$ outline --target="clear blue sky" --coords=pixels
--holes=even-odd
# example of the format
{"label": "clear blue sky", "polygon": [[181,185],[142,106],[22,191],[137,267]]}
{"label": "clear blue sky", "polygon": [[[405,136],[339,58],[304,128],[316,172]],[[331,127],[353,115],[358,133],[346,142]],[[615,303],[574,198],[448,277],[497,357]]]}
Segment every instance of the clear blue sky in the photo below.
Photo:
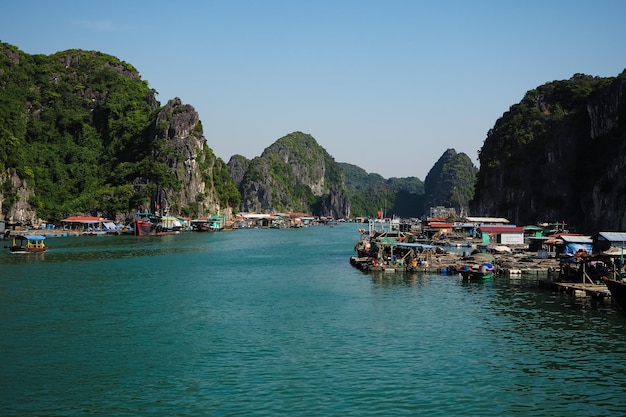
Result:
{"label": "clear blue sky", "polygon": [[48,54],[75,48],[105,52],[134,65],[155,90],[162,105],[176,96],[199,112],[208,144],[226,163],[234,153],[254,158],[277,139],[295,130],[311,134],[338,162],[347,162],[386,177],[418,176],[422,180],[448,147],[467,154],[478,165],[477,154],[494,122],[531,89],[554,80],[568,79],[577,72],[606,77],[619,75],[626,67],[626,0],[427,1],[273,0],[174,1],[8,1],[0,5],[0,40],[31,54]]}

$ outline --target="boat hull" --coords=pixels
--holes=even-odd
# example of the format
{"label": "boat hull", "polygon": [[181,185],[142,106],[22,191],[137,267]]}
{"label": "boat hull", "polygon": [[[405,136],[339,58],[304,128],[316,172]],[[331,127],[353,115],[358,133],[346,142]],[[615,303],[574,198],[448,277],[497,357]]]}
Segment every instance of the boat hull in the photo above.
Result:
{"label": "boat hull", "polygon": [[460,272],[464,279],[469,280],[485,280],[492,279],[494,275],[493,265],[489,263],[484,263],[479,266],[470,265],[463,267]]}
{"label": "boat hull", "polygon": [[495,273],[491,272],[483,273],[475,271],[462,271],[461,274],[465,280],[488,280],[493,278]]}
{"label": "boat hull", "polygon": [[41,235],[18,235],[13,238],[13,243],[7,248],[13,253],[41,253],[47,251],[48,247],[44,243],[45,237]]}
{"label": "boat hull", "polygon": [[153,223],[141,220],[135,220],[135,236],[152,236],[167,235],[178,234],[181,232],[178,230],[171,230],[165,229],[161,226]]}
{"label": "boat hull", "polygon": [[626,311],[626,283],[612,280],[605,278],[603,280],[607,286],[609,290],[614,301],[620,306],[622,310]]}
{"label": "boat hull", "polygon": [[14,253],[40,253],[44,252],[48,250],[48,247],[40,248],[28,248],[21,246],[11,246],[10,245],[9,250]]}

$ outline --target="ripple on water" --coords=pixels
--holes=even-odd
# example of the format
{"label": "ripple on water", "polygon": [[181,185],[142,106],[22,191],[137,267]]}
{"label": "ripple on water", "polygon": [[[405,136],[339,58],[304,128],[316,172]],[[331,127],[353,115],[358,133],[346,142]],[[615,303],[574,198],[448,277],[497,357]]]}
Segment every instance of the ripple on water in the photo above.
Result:
{"label": "ripple on water", "polygon": [[0,366],[4,379],[0,378],[0,409],[3,415],[241,415],[443,416],[456,415],[621,415],[626,407],[623,399],[626,383],[622,367],[626,356],[626,318],[610,309],[594,309],[584,305],[564,306],[565,298],[539,290],[529,282],[498,279],[483,283],[465,283],[456,276],[417,274],[363,274],[348,263],[358,232],[340,227],[296,230],[252,230],[213,234],[188,234],[156,239],[121,237],[50,239],[51,250],[42,257],[0,257]]}

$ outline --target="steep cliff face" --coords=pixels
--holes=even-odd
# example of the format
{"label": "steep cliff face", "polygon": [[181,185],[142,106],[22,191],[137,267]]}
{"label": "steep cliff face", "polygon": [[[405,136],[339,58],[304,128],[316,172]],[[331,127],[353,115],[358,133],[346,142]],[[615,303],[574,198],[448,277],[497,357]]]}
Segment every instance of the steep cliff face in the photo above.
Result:
{"label": "steep cliff face", "polygon": [[426,205],[424,209],[426,213],[430,207],[442,206],[455,208],[458,214],[467,213],[470,202],[474,195],[474,186],[476,179],[477,169],[467,155],[463,153],[458,153],[453,149],[448,149],[435,164],[428,173],[424,182],[425,196]]}
{"label": "steep cliff face", "polygon": [[583,211],[587,220],[586,225],[601,230],[626,230],[626,71],[609,86],[602,88],[590,98],[587,109],[590,121],[590,144],[600,153],[595,157],[604,162],[603,167],[594,178],[590,192],[582,195],[581,200]]}
{"label": "steep cliff face", "polygon": [[624,128],[626,117],[625,94],[625,72],[613,79],[576,75],[570,80],[549,83],[527,93],[523,100],[502,116],[489,133],[480,152],[480,165],[475,198],[472,204],[472,215],[503,216],[518,224],[532,224],[544,221],[565,221],[580,231],[593,232],[600,230],[626,230],[624,186],[626,139]]}
{"label": "steep cliff face", "polygon": [[250,160],[243,156],[238,154],[233,156],[229,159],[228,166],[229,172],[233,180],[238,187],[240,185],[250,164]]}
{"label": "steep cliff face", "polygon": [[[14,198],[7,200],[1,191],[0,194],[0,212],[7,212],[5,218],[12,222],[23,224],[35,224],[39,222],[36,212],[29,202],[30,198],[34,195],[32,188],[28,186],[27,181],[19,177],[14,170],[10,169],[0,175],[0,183],[5,185],[3,188],[10,190],[10,194]],[[7,204],[7,211],[3,210],[3,204]]]}
{"label": "steep cliff face", "polygon": [[213,214],[226,207],[239,204],[239,194],[223,161],[215,156],[203,136],[201,123],[193,107],[183,104],[177,97],[161,108],[155,97],[156,93],[133,66],[109,55],[94,51],[70,50],[47,56],[25,54],[13,46],[0,42],[0,215],[10,222],[35,223],[40,220],[57,221],[72,214],[91,214],[122,221],[138,210],[159,210],[175,215],[195,216]]}
{"label": "steep cliff face", "polygon": [[157,148],[154,156],[155,160],[165,163],[177,179],[176,184],[169,186],[159,186],[156,195],[144,203],[146,209],[156,209],[150,206],[152,201],[158,202],[162,210],[168,213],[177,214],[185,207],[194,207],[196,215],[205,216],[219,211],[220,206],[213,182],[213,169],[216,159],[212,152],[208,147],[202,131],[202,127],[198,114],[191,105],[183,104],[179,98],[171,99],[158,113],[153,124],[155,141],[163,140],[163,145]]}
{"label": "steep cliff face", "polygon": [[394,177],[387,179],[376,173],[369,173],[357,166],[346,163],[339,163],[344,174],[346,187],[350,200],[351,214],[355,217],[376,217],[378,211],[383,211],[386,217],[398,216],[404,218],[420,218],[424,213],[424,183],[418,177],[406,177],[402,178]]}
{"label": "steep cliff face", "polygon": [[271,211],[300,211],[336,217],[348,217],[350,213],[350,206],[339,166],[315,140],[312,136],[299,132],[294,132],[280,139],[263,151],[262,155],[249,161],[238,157],[229,161],[229,166],[233,179],[238,182],[242,199],[241,210],[246,211],[266,212]]}

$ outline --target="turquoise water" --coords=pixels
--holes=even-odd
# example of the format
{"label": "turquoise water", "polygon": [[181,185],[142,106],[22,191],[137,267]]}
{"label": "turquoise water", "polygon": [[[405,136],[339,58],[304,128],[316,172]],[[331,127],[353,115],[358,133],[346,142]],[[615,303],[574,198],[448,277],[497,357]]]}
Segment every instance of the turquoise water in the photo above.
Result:
{"label": "turquoise water", "polygon": [[363,274],[348,263],[358,236],[357,225],[341,224],[333,228],[324,226],[301,229],[267,230],[252,229],[209,234],[189,233],[173,236],[135,238],[130,236],[48,238],[49,251],[44,254],[10,254],[6,248],[0,256],[0,416],[145,416],[360,416],[453,415],[502,416],[619,416],[626,414],[626,317],[611,306],[593,306],[536,288],[532,281],[497,279],[486,283],[464,283],[458,276],[387,274]]}

